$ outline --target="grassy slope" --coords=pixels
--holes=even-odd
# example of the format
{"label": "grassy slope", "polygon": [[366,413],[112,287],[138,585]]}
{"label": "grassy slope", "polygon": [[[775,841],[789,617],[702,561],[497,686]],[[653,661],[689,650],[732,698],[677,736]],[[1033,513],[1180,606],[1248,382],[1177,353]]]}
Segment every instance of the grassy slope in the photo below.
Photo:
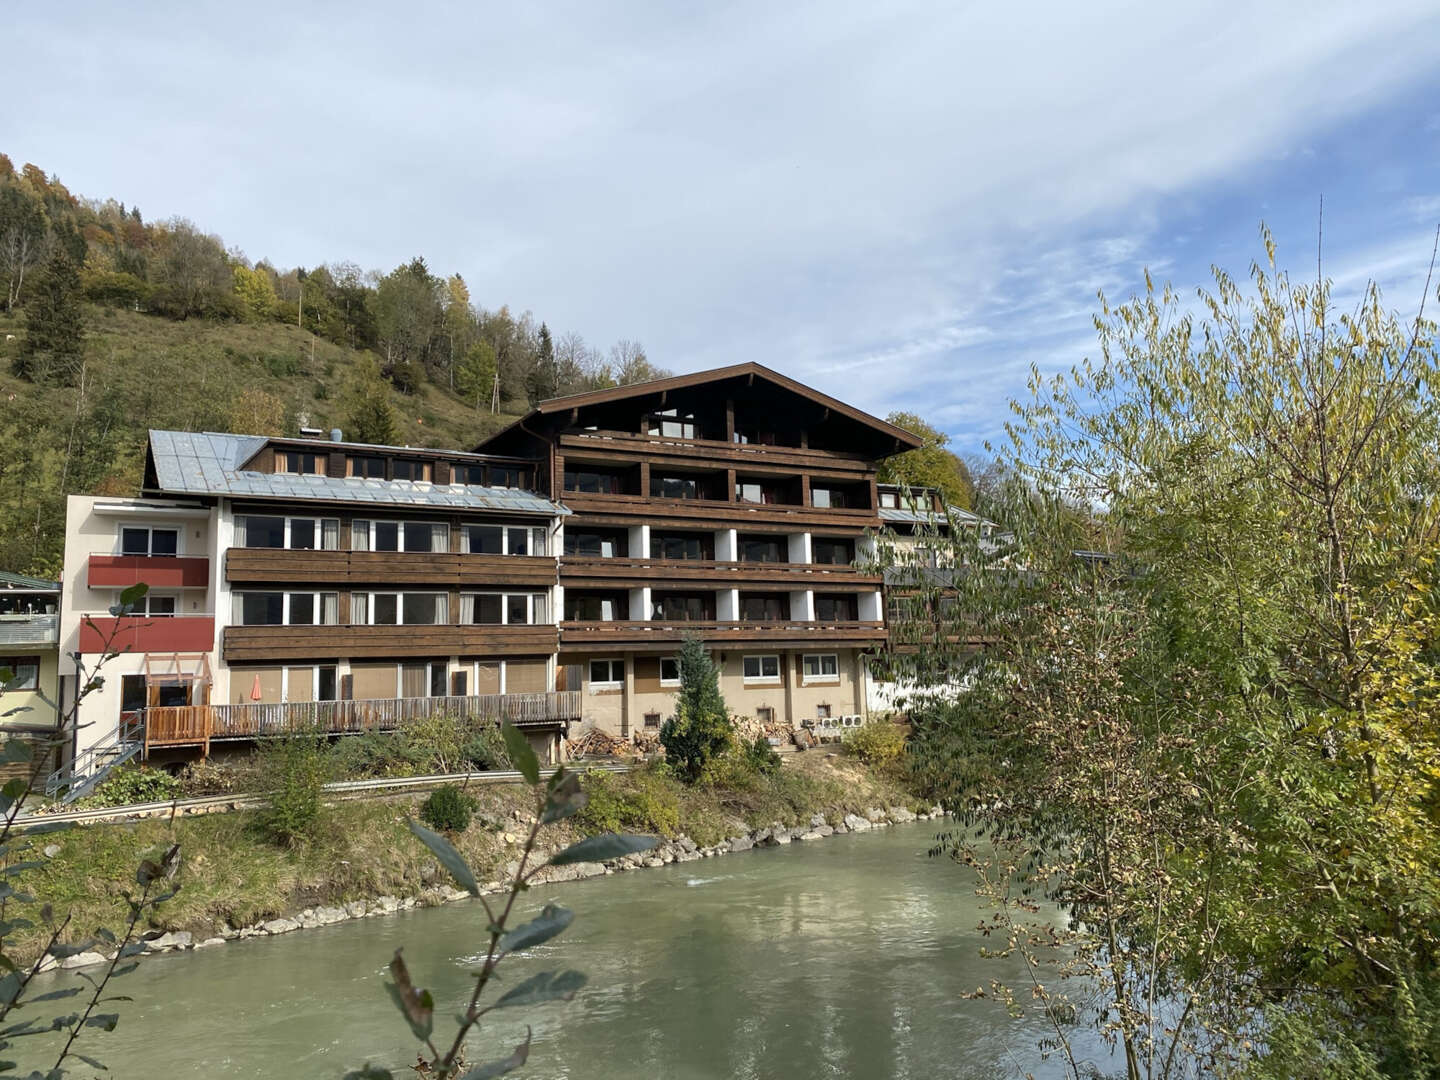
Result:
{"label": "grassy slope", "polygon": [[[291,420],[303,413],[309,427],[343,426],[345,391],[357,365],[373,355],[332,344],[286,323],[220,323],[197,320],[180,322],[118,309],[88,306],[86,356],[97,395],[112,389],[133,406],[128,419],[139,429],[157,426],[197,429],[223,422],[231,401],[243,390],[256,386],[285,400]],[[467,448],[514,417],[480,413],[441,387],[424,384],[412,395],[393,394],[400,443]],[[63,413],[68,413],[76,391],[65,388],[38,388],[10,376],[10,364],[23,334],[23,317],[0,314],[0,393],[42,394],[52,398]]]}
{"label": "grassy slope", "polygon": [[[161,908],[155,928],[192,931],[198,937],[292,913],[310,906],[385,895],[418,896],[433,884],[449,884],[421,844],[408,833],[405,819],[416,812],[419,795],[337,803],[312,841],[293,850],[276,847],[258,834],[251,813],[228,813],[127,825],[91,826],[37,839],[36,845],[58,843],[60,851],[24,880],[36,897],[73,916],[68,940],[83,940],[101,926],[119,930],[126,913],[124,893],[132,888],[139,859],[177,841],[184,855],[180,894]],[[916,805],[900,786],[849,759],[813,752],[791,757],[778,780],[744,776],[689,790],[651,772],[604,778],[598,810],[547,831],[542,838],[553,849],[576,838],[577,834],[615,827],[670,836],[685,834],[703,845],[778,821],[792,826],[820,811],[833,818],[874,806]],[[478,819],[455,842],[483,880],[496,878],[517,849],[505,843],[499,824],[519,832],[511,811],[530,809],[529,793],[517,785],[480,787]],[[40,937],[14,940],[16,956],[32,955]]]}

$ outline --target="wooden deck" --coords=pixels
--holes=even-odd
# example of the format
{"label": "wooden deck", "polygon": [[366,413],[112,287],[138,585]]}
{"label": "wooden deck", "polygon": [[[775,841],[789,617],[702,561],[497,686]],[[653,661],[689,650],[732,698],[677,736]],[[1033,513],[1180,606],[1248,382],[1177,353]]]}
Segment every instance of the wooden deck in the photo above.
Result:
{"label": "wooden deck", "polygon": [[213,741],[266,738],[299,732],[337,734],[393,730],[408,722],[443,714],[478,723],[507,721],[519,727],[555,725],[580,718],[580,694],[577,690],[560,692],[306,702],[275,704],[228,704],[173,707],[151,707],[144,710],[145,749],[198,745],[207,750]]}

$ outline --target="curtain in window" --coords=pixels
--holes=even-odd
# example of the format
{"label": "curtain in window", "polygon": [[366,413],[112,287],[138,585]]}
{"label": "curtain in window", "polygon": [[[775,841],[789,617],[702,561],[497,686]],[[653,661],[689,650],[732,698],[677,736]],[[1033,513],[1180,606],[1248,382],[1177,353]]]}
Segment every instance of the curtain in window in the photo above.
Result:
{"label": "curtain in window", "polygon": [[531,549],[531,555],[538,556],[544,556],[546,553],[547,530],[543,528],[532,528]]}
{"label": "curtain in window", "polygon": [[339,542],[339,527],[340,523],[338,519],[321,519],[321,549],[326,550],[337,550]]}
{"label": "curtain in window", "polygon": [[332,593],[322,593],[320,597],[321,610],[320,615],[320,623],[326,625],[334,625],[338,623],[338,594]]}
{"label": "curtain in window", "polygon": [[401,696],[406,698],[423,697],[428,696],[428,665],[403,665],[401,675]]}
{"label": "curtain in window", "polygon": [[357,592],[352,594],[350,621],[352,625],[363,625],[368,624],[368,594]]}
{"label": "curtain in window", "polygon": [[472,625],[475,621],[474,617],[475,611],[475,598],[473,594],[462,594],[460,597],[459,620],[462,625]]}
{"label": "curtain in window", "polygon": [[243,607],[244,597],[243,593],[236,592],[232,594],[232,602],[231,625],[244,625],[244,612]]}
{"label": "curtain in window", "polygon": [[438,625],[444,625],[449,624],[448,595],[443,593],[435,595],[435,614],[434,623]]}
{"label": "curtain in window", "polygon": [[449,552],[449,527],[445,524],[438,524],[433,526],[431,535],[432,543],[432,552]]}
{"label": "curtain in window", "polygon": [[546,594],[535,594],[532,598],[532,623],[537,624],[544,624],[549,621],[546,616]]}
{"label": "curtain in window", "polygon": [[244,516],[236,516],[234,520],[234,538],[232,546],[239,547],[243,547],[247,546],[247,518]]}
{"label": "curtain in window", "polygon": [[351,551],[366,551],[370,550],[369,540],[370,524],[368,520],[352,520],[351,535]]}

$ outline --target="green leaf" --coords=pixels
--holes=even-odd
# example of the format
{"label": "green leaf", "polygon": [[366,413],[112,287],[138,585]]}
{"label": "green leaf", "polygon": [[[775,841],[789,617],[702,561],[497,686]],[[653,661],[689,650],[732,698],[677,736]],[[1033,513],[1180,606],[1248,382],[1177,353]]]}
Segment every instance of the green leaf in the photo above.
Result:
{"label": "green leaf", "polygon": [[0,763],[27,763],[33,760],[33,751],[28,740],[10,739],[3,744],[3,751],[0,751]]}
{"label": "green leaf", "polygon": [[386,984],[387,991],[396,1002],[416,1038],[422,1041],[428,1040],[433,1030],[434,1000],[429,990],[418,990],[413,984],[398,948],[388,968],[395,982]]}
{"label": "green leaf", "polygon": [[96,1059],[75,1051],[72,1049],[70,1056],[74,1057],[93,1068],[103,1071],[108,1071],[108,1067]]}
{"label": "green leaf", "polygon": [[46,993],[34,996],[26,999],[27,1002],[36,1002],[61,999],[72,996],[80,992],[84,988],[79,986],[74,986],[51,991]]}
{"label": "green leaf", "polygon": [[481,1065],[464,1073],[460,1080],[492,1080],[524,1065],[528,1058],[532,1036],[531,1030],[527,1025],[527,1037],[524,1043],[517,1046],[512,1054],[505,1059]]}
{"label": "green leaf", "polygon": [[85,1026],[96,1027],[108,1032],[113,1031],[118,1024],[120,1014],[112,1013],[106,1014],[94,1014],[86,1019]]}
{"label": "green leaf", "polygon": [[368,1064],[359,1069],[350,1071],[344,1075],[343,1080],[394,1080],[393,1075],[390,1070]]}
{"label": "green leaf", "polygon": [[517,985],[499,998],[492,1007],[497,1008],[539,1004],[552,1001],[569,1001],[588,980],[585,974],[571,969],[557,974],[553,972],[541,972]]}
{"label": "green leaf", "polygon": [[573,911],[548,903],[535,919],[506,933],[499,942],[499,951],[503,954],[530,947],[553,938],[568,928],[574,918]]}
{"label": "green leaf", "polygon": [[479,883],[465,860],[449,841],[439,834],[412,820],[408,823],[410,829],[431,851],[459,885],[475,896],[480,896]]}
{"label": "green leaf", "polygon": [[58,943],[51,946],[50,951],[51,955],[59,959],[70,957],[91,950],[96,943],[94,939],[88,939],[82,942],[74,944],[62,944]]}
{"label": "green leaf", "polygon": [[581,789],[580,775],[562,770],[554,774],[562,779],[557,783],[552,782],[540,819],[540,824],[547,824],[567,818],[582,810],[588,802],[588,796]]}
{"label": "green leaf", "polygon": [[550,865],[563,865],[581,862],[600,862],[651,849],[658,845],[660,841],[658,837],[638,835],[625,835],[609,833],[584,839],[562,850],[550,859]]}
{"label": "green leaf", "polygon": [[523,733],[509,723],[504,723],[501,728],[509,758],[528,783],[537,784],[540,778],[538,758]]}
{"label": "green leaf", "polygon": [[149,586],[145,583],[137,583],[128,587],[121,592],[119,602],[122,607],[132,607],[147,594]]}

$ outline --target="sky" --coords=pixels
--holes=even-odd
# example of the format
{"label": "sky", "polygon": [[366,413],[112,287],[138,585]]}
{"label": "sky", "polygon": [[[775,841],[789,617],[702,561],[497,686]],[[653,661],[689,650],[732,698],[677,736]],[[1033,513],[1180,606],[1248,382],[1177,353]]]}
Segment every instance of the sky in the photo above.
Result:
{"label": "sky", "polygon": [[346,260],[385,271],[421,253],[435,272],[463,274],[477,304],[526,311],[603,349],[620,337],[641,341],[654,363],[681,372],[754,359],[874,413],[914,411],[950,433],[954,449],[975,453],[1000,435],[1010,399],[1025,396],[1029,370],[1060,371],[1094,353],[1097,292],[1121,299],[1143,286],[1143,271],[1192,291],[1217,263],[1240,277],[1262,253],[1260,222],[1275,231],[1282,264],[1313,273],[1322,196],[1326,271],[1343,291],[1374,277],[1397,312],[1414,314],[1440,219],[1440,4],[1402,0],[1244,4],[888,2],[593,3],[141,3],[124,8],[84,1],[19,7],[7,15],[7,107],[0,115],[0,151],[58,174],[74,193],[120,198],[153,219],[184,215],[250,256],[285,267]]}

